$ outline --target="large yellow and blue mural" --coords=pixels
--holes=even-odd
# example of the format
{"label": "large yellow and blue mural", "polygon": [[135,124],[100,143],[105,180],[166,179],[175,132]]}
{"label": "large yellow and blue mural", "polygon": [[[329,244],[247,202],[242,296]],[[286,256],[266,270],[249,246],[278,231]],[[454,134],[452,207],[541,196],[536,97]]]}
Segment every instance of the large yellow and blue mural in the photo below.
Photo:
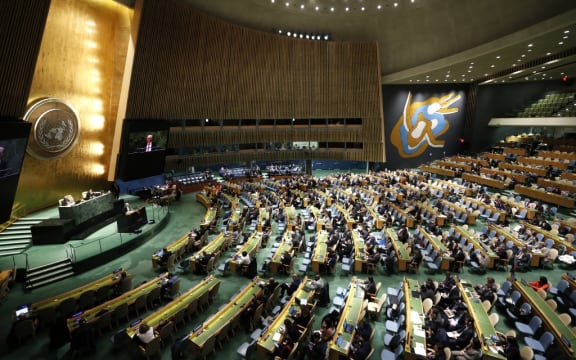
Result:
{"label": "large yellow and blue mural", "polygon": [[465,111],[464,112],[465,94],[463,90],[455,90],[447,87],[442,89],[400,89],[391,92],[391,88],[383,90],[384,102],[384,109],[387,137],[387,164],[390,163],[394,167],[416,166],[431,159],[447,155],[460,150],[462,144],[459,140],[462,136]]}

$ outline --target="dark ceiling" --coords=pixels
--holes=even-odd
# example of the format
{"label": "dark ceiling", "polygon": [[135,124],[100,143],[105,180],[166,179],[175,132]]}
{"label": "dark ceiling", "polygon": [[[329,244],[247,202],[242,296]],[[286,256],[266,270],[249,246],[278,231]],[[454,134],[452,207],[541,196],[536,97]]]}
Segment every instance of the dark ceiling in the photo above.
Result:
{"label": "dark ceiling", "polygon": [[576,77],[576,0],[327,0],[180,0],[191,4],[198,10],[229,22],[255,29],[285,34],[290,32],[304,35],[302,41],[323,41],[319,40],[306,40],[305,35],[330,34],[330,41],[375,41],[379,43],[382,80],[383,84],[404,84],[449,82],[460,83],[476,82],[483,83],[552,79],[564,76]]}

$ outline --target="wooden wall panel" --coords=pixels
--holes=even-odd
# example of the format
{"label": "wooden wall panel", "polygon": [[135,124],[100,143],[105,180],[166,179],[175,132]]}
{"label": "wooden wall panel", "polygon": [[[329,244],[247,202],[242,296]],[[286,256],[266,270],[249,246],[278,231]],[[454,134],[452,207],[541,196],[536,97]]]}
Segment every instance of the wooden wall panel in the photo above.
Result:
{"label": "wooden wall panel", "polygon": [[25,115],[28,97],[43,33],[50,5],[50,0],[37,0],[31,1],[21,0],[17,1],[11,0],[0,0],[0,12],[1,16],[0,31],[0,117],[14,117],[21,118]]}
{"label": "wooden wall panel", "polygon": [[[354,43],[302,40],[241,27],[204,15],[185,2],[174,0],[146,0],[142,12],[126,114],[126,118],[187,119],[275,119],[298,118],[364,118],[362,134],[366,141],[384,143],[382,109],[377,42]],[[349,134],[310,132],[306,134],[278,128],[273,131],[258,131],[260,141],[316,141],[315,135],[321,135],[323,139],[348,139],[355,142],[364,140],[356,138],[357,132],[353,131]],[[242,143],[254,141],[254,132],[211,134],[207,131],[202,140],[217,143]],[[383,161],[383,151],[366,156],[364,160]]]}

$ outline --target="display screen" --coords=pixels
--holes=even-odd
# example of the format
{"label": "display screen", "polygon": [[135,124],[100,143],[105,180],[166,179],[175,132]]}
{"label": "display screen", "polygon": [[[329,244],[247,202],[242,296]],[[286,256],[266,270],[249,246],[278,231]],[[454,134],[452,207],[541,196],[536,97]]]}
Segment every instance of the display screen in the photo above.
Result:
{"label": "display screen", "polygon": [[165,156],[168,139],[169,130],[169,124],[166,120],[146,119],[126,119],[123,126],[121,150],[119,157],[117,172],[117,177],[122,180],[126,181],[158,175],[164,173]]}
{"label": "display screen", "polygon": [[15,120],[6,120],[0,119],[0,223],[7,221],[10,217],[23,161],[25,155],[31,123]]}

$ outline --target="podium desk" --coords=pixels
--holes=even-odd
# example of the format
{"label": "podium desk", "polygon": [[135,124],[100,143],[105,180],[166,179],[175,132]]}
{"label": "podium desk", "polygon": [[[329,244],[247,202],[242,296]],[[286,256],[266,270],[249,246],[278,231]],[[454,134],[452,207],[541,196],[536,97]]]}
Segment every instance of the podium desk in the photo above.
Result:
{"label": "podium desk", "polygon": [[146,207],[142,207],[137,210],[129,213],[117,215],[117,228],[119,233],[130,233],[135,231],[148,222]]}

